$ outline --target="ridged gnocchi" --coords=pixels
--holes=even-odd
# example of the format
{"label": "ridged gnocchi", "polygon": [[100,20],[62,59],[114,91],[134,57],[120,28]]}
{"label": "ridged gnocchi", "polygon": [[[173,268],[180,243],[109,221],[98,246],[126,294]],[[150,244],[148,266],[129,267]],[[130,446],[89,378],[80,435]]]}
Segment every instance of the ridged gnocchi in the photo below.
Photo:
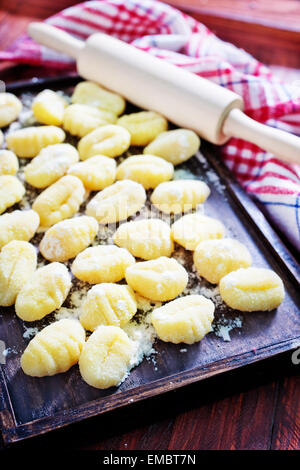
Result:
{"label": "ridged gnocchi", "polygon": [[168,124],[166,119],[158,113],[150,111],[143,111],[139,112],[121,116],[118,120],[117,124],[126,128],[129,132],[131,136],[131,145],[144,146],[148,144],[158,136],[158,135],[167,130]]}
{"label": "ridged gnocchi", "polygon": [[27,158],[33,158],[46,146],[63,142],[65,138],[65,133],[61,128],[54,126],[34,126],[32,127],[26,127],[9,133],[6,138],[7,147],[15,153],[18,157]]}
{"label": "ridged gnocchi", "polygon": [[251,256],[246,246],[234,239],[226,238],[228,239],[221,239],[206,240],[202,241],[198,244],[194,253],[194,263],[198,273],[211,283],[218,284],[225,275],[240,268],[246,268],[250,266],[252,261]]}
{"label": "ridged gnocchi", "polygon": [[35,248],[30,243],[23,241],[15,241],[10,242],[3,247],[0,253],[0,306],[9,306],[14,305],[17,295],[27,280],[35,271],[37,263],[37,256]]}
{"label": "ridged gnocchi", "polygon": [[144,153],[156,155],[161,157],[175,165],[182,163],[187,160],[199,150],[200,144],[200,139],[192,130],[184,129],[177,129],[165,132],[158,135],[154,141],[144,148]]}
{"label": "ridged gnocchi", "polygon": [[142,185],[130,180],[122,180],[124,181],[119,181],[101,191],[87,204],[86,211],[87,215],[95,217],[101,225],[115,222],[126,219],[140,210],[146,202],[146,194]]}
{"label": "ridged gnocchi", "polygon": [[101,110],[106,110],[112,112],[117,115],[122,114],[125,108],[126,103],[123,97],[115,93],[109,91],[103,88],[99,85],[93,82],[87,81],[83,81],[76,85],[71,99],[72,103],[77,103],[95,107]]}
{"label": "ridged gnocchi", "polygon": [[24,373],[33,377],[37,377],[52,376],[59,373],[65,372],[78,362],[80,355],[85,343],[85,332],[79,321],[71,319],[62,319],[49,325],[43,329],[30,341],[21,358],[21,367]]}
{"label": "ridged gnocchi", "polygon": [[165,257],[161,257],[154,260],[139,262],[127,268],[125,276],[128,285],[142,296],[155,301],[167,301],[173,299],[183,292],[188,282],[188,274],[184,267],[174,259]]}
{"label": "ridged gnocchi", "polygon": [[71,269],[74,276],[81,280],[92,284],[96,284],[104,282],[117,282],[123,279],[125,275],[126,268],[135,263],[135,259],[126,249],[117,247],[112,245],[98,245],[100,246],[90,247],[78,254],[73,263]]}
{"label": "ridged gnocchi", "polygon": [[17,119],[22,109],[22,104],[20,100],[14,95],[3,91],[0,95],[0,126],[1,128],[6,126]]}
{"label": "ridged gnocchi", "polygon": [[151,202],[161,211],[168,214],[173,213],[175,214],[187,212],[195,208],[206,200],[210,193],[210,189],[205,182],[197,180],[176,180],[174,181],[165,182],[158,185],[153,192],[151,196]]}
{"label": "ridged gnocchi", "polygon": [[31,185],[37,188],[45,188],[56,182],[60,178],[66,174],[69,168],[79,160],[79,155],[76,148],[69,144],[61,143],[63,144],[58,144],[50,145],[42,149],[38,155],[27,165],[24,170],[25,180]]}
{"label": "ridged gnocchi", "polygon": [[113,158],[117,157],[126,151],[130,145],[130,134],[126,129],[120,126],[112,124],[99,127],[89,133],[80,140],[78,144],[78,149],[81,160],[85,160],[95,155],[99,155],[99,154]]}
{"label": "ridged gnocchi", "polygon": [[101,190],[110,185],[113,184],[116,178],[116,164],[115,160],[105,156],[97,155],[82,162],[77,163],[73,165],[69,168],[68,173],[72,175],[77,176],[88,190],[97,191]]}
{"label": "ridged gnocchi", "polygon": [[31,210],[25,210],[23,211],[17,210],[0,216],[0,249],[12,240],[16,240],[29,241],[34,235],[39,226],[39,215],[35,211]]}
{"label": "ridged gnocchi", "polygon": [[79,253],[89,246],[94,239],[98,231],[98,224],[94,217],[81,216],[71,219],[67,219],[57,223],[47,230],[40,244],[40,252],[48,261],[58,261],[62,262],[75,257]]}
{"label": "ridged gnocchi", "polygon": [[126,159],[118,166],[116,176],[118,180],[128,179],[133,180],[143,185],[145,189],[155,188],[157,186],[161,183],[172,179],[174,173],[174,169],[173,165],[162,158],[150,155],[135,155]]}
{"label": "ridged gnocchi", "polygon": [[187,250],[195,250],[198,244],[204,240],[215,239],[219,239],[223,237],[225,233],[225,227],[219,220],[197,213],[185,215],[177,220],[171,227],[171,231],[173,239]]}
{"label": "ridged gnocchi", "polygon": [[49,125],[60,126],[63,121],[64,112],[67,105],[67,100],[62,96],[56,92],[49,89],[45,89],[39,93],[34,99],[32,105],[32,110],[35,117],[37,121],[43,124]]}
{"label": "ridged gnocchi", "polygon": [[15,175],[17,172],[19,168],[18,158],[16,156],[12,151],[6,150],[0,150],[0,176],[3,175]]}
{"label": "ridged gnocchi", "polygon": [[212,324],[214,317],[214,313],[215,307],[212,301],[201,295],[189,295],[174,300],[154,310],[151,315],[151,321],[159,338],[164,341],[177,344],[180,343],[192,344],[203,339],[204,336],[212,330]]}
{"label": "ridged gnocchi", "polygon": [[147,260],[155,259],[164,256],[169,257],[173,251],[174,247],[171,237],[171,233],[169,225],[165,222],[159,219],[151,218],[124,223],[118,228],[113,237],[114,243],[120,247],[126,248],[135,256]]}
{"label": "ridged gnocchi", "polygon": [[79,367],[81,375],[84,381],[95,388],[104,389],[119,385],[126,377],[132,365],[131,363],[134,352],[133,344],[126,333],[121,328],[114,326],[109,326],[101,325],[90,336],[85,344],[79,359]]}
{"label": "ridged gnocchi", "polygon": [[137,303],[133,292],[129,286],[110,283],[103,283],[93,286],[88,292],[85,301],[83,302],[81,310],[80,321],[84,328],[93,332],[99,325],[125,326],[135,314],[137,310]]}
{"label": "ridged gnocchi", "polygon": [[71,288],[71,277],[66,266],[60,263],[54,262],[41,267],[34,272],[31,276],[27,278],[27,281],[19,292],[16,299],[15,308],[17,316],[27,322],[39,320],[51,313],[62,305],[66,298]]}
{"label": "ridged gnocchi", "polygon": [[231,308],[246,312],[259,311],[269,311],[278,307],[282,302],[284,298],[284,287],[281,278],[273,271],[269,269],[252,267],[238,269],[231,272],[222,278],[219,285],[221,298]]}
{"label": "ridged gnocchi", "polygon": [[32,207],[40,216],[40,224],[44,227],[49,227],[65,219],[72,217],[78,210],[84,198],[85,190],[81,180],[75,176],[70,175],[66,175],[44,190],[35,200]]}
{"label": "ridged gnocchi", "polygon": [[18,202],[22,200],[22,198],[25,193],[25,189],[23,185],[18,178],[12,175],[0,175],[0,215],[8,208],[12,206]]}
{"label": "ridged gnocchi", "polygon": [[83,137],[92,131],[101,126],[109,124],[114,124],[117,119],[115,114],[111,111],[98,109],[94,107],[82,104],[72,104],[65,109],[63,119],[63,128],[71,134],[79,137]]}

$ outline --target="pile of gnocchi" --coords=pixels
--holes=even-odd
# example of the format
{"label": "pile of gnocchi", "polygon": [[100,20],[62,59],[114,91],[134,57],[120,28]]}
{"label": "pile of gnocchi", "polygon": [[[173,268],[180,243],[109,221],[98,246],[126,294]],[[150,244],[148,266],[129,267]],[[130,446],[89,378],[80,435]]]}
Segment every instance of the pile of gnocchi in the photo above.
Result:
{"label": "pile of gnocchi", "polygon": [[[158,338],[166,342],[191,344],[199,341],[212,330],[215,304],[203,295],[183,295],[189,280],[188,270],[174,257],[177,247],[193,252],[194,265],[199,275],[210,283],[219,285],[221,298],[229,307],[242,311],[272,310],[281,304],[285,290],[280,277],[272,270],[253,267],[248,248],[235,239],[227,238],[223,223],[196,210],[209,198],[210,190],[205,182],[193,179],[173,180],[175,166],[185,162],[199,150],[200,140],[193,131],[186,129],[168,130],[168,121],[156,112],[146,111],[124,114],[126,103],[122,97],[90,82],[83,81],[76,86],[71,97],[51,90],[43,90],[33,100],[31,110],[35,125],[14,129],[9,126],[5,138],[1,130],[0,174],[0,306],[15,306],[15,314],[26,323],[41,320],[63,305],[76,279],[90,286],[82,304],[79,319],[65,318],[51,323],[36,334],[21,356],[21,367],[25,374],[34,377],[50,376],[66,371],[78,363],[82,378],[89,385],[102,389],[119,385],[126,377],[133,366],[134,344],[124,329],[137,313],[137,296],[159,303],[149,316]],[[22,102],[11,93],[0,93],[0,128],[6,127],[17,120],[22,109]],[[110,244],[95,243],[99,228],[111,223],[115,230]],[[14,208],[23,198],[26,192],[25,186],[37,192],[30,208],[21,210]],[[154,207],[154,216],[147,218],[134,218],[147,203]],[[140,147],[140,153],[125,157],[130,146]],[[38,247],[30,242],[36,233],[43,234]],[[66,137],[72,135],[78,140],[77,146],[66,143]],[[44,266],[37,266],[37,254],[44,258]]]}

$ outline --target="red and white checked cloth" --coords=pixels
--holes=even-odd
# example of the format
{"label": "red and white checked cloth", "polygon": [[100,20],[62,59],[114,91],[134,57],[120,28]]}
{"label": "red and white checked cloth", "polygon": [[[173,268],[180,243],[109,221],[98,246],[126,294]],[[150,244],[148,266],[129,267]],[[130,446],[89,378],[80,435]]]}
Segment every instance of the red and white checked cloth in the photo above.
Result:
{"label": "red and white checked cloth", "polygon": [[[201,23],[174,8],[154,0],[97,0],[87,2],[68,8],[46,20],[46,22],[64,30],[79,38],[84,39],[96,32],[105,32],[189,71],[209,79],[242,95],[245,103],[245,112],[254,119],[272,126],[300,135],[300,83],[292,85],[283,83],[274,77],[269,69],[244,51],[219,39]],[[263,204],[264,211],[269,218],[300,251],[300,166],[284,163],[254,145],[240,139],[232,138],[222,149],[223,158],[238,180],[251,196]],[[73,62],[70,58],[39,45],[24,35],[6,51],[0,53],[0,59],[33,64],[41,64],[62,69],[73,67]]]}

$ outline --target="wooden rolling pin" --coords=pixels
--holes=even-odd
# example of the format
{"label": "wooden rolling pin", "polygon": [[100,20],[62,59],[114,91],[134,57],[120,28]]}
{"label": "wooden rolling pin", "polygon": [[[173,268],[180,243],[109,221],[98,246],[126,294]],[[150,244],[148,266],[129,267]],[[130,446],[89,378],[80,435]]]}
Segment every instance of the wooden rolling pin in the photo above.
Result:
{"label": "wooden rolling pin", "polygon": [[113,37],[99,33],[91,35],[86,42],[81,41],[58,29],[44,23],[30,23],[28,31],[30,36],[39,43],[71,56],[77,60],[78,73],[86,79],[97,82],[111,90],[120,94],[136,105],[162,114],[178,126],[192,129],[206,140],[219,145],[223,144],[231,137],[241,138],[251,142],[272,153],[284,161],[300,163],[300,138],[292,134],[261,124],[242,113],[243,101],[239,95],[216,84],[155,57]]}

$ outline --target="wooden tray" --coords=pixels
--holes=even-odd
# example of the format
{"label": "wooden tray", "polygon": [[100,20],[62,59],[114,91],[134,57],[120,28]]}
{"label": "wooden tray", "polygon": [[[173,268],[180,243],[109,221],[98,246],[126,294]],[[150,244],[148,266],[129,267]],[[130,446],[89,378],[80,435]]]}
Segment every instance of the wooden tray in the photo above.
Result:
{"label": "wooden tray", "polygon": [[[253,257],[253,265],[272,268],[283,278],[286,291],[285,300],[276,311],[248,313],[242,314],[220,305],[216,309],[216,324],[220,326],[223,322],[238,317],[242,323],[242,328],[236,328],[230,332],[231,340],[226,342],[214,333],[209,334],[199,343],[190,346],[169,344],[158,341],[154,344],[156,350],[155,361],[144,360],[130,375],[120,387],[103,391],[92,388],[82,381],[77,366],[66,373],[51,377],[36,379],[24,375],[19,366],[20,357],[28,341],[23,338],[23,322],[17,318],[13,308],[0,310],[0,339],[14,351],[7,356],[6,364],[0,367],[0,420],[4,444],[10,443],[47,432],[86,418],[201,380],[208,377],[264,359],[300,346],[300,319],[297,297],[299,301],[299,269],[294,260],[259,210],[233,179],[231,174],[220,161],[211,147],[204,143],[201,150],[205,156],[194,157],[181,167],[183,172],[187,171],[207,181],[211,189],[211,194],[206,204],[206,213],[222,220],[227,227],[228,233],[247,245]],[[79,77],[63,78],[31,81],[12,85],[7,88],[16,94],[27,91],[37,91],[44,88],[63,89],[75,84]]]}

